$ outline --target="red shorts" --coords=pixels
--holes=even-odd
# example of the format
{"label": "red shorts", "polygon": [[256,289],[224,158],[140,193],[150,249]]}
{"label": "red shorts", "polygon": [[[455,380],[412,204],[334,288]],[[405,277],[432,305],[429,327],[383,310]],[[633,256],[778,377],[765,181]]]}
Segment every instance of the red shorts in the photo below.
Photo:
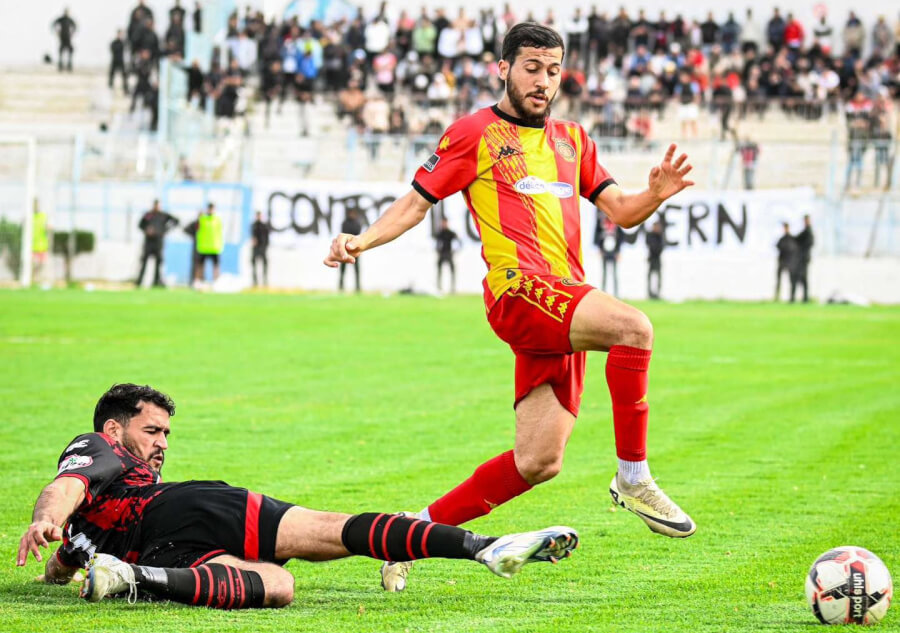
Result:
{"label": "red shorts", "polygon": [[515,377],[515,406],[540,384],[549,383],[561,405],[577,417],[583,392],[586,352],[572,352],[569,335],[572,317],[575,308],[584,296],[594,288],[588,284],[554,276],[525,274],[508,290],[502,295],[488,315],[489,323],[497,335],[511,347],[516,356]]}

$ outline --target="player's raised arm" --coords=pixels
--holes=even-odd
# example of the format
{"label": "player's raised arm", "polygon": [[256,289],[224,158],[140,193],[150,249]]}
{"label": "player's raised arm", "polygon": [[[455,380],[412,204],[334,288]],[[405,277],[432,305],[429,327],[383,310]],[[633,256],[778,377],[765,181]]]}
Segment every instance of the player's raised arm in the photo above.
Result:
{"label": "player's raised arm", "polygon": [[357,256],[364,251],[392,241],[422,221],[432,203],[414,189],[390,205],[386,211],[364,232],[358,236],[342,233],[334,238],[330,250],[323,263],[331,268],[338,267],[341,262],[354,263]]}
{"label": "player's raised arm", "polygon": [[39,547],[49,547],[49,543],[62,540],[62,527],[85,497],[85,485],[81,479],[70,477],[60,477],[46,486],[38,497],[33,511],[32,522],[21,539],[16,560],[17,566],[25,566],[29,551],[40,563],[43,559]]}
{"label": "player's raised arm", "polygon": [[653,167],[649,174],[647,190],[634,194],[626,194],[616,185],[611,185],[603,189],[596,198],[595,203],[611,220],[622,227],[629,228],[640,224],[656,211],[665,200],[695,183],[684,178],[693,168],[687,161],[687,155],[683,153],[673,162],[676,145],[671,143],[660,165]]}

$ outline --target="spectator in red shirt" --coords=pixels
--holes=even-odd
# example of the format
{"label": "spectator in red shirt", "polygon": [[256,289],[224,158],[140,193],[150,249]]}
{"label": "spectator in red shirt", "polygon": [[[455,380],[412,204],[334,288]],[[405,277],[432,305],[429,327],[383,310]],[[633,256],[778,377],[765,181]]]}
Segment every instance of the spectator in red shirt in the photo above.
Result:
{"label": "spectator in red shirt", "polygon": [[575,118],[580,117],[581,109],[582,96],[585,90],[586,80],[584,72],[581,70],[577,52],[573,51],[570,58],[568,67],[563,71],[560,86],[560,91],[567,103],[568,116]]}
{"label": "spectator in red shirt", "polygon": [[802,48],[805,34],[802,24],[794,17],[792,13],[788,13],[787,22],[784,33],[784,40],[786,45],[791,49],[795,51]]}

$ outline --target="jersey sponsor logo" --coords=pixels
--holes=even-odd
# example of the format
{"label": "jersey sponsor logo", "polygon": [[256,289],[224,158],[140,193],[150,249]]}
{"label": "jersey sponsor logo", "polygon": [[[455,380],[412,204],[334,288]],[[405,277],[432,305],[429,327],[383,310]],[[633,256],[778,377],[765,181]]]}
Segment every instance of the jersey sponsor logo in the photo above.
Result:
{"label": "jersey sponsor logo", "polygon": [[434,170],[436,166],[440,159],[436,152],[427,159],[423,165],[423,168],[430,173]]}
{"label": "jersey sponsor logo", "polygon": [[569,278],[563,278],[559,280],[561,284],[566,286],[575,287],[584,285],[583,282],[576,281]]}
{"label": "jersey sponsor logo", "polygon": [[521,179],[514,184],[514,189],[521,194],[530,195],[536,195],[548,193],[562,199],[571,197],[575,191],[571,184],[560,182],[547,182],[535,176],[530,175]]}
{"label": "jersey sponsor logo", "polygon": [[573,196],[574,192],[573,186],[567,183],[559,182],[548,183],[548,192],[559,198],[568,198]]}
{"label": "jersey sponsor logo", "polygon": [[63,453],[67,453],[77,448],[82,448],[88,445],[89,440],[86,439],[71,443]]}
{"label": "jersey sponsor logo", "polygon": [[443,151],[447,149],[449,147],[450,141],[449,135],[445,135],[440,141],[438,145],[438,150]]}
{"label": "jersey sponsor logo", "polygon": [[575,148],[567,141],[563,139],[554,139],[554,142],[557,153],[565,160],[569,162],[574,162],[576,155]]}
{"label": "jersey sponsor logo", "polygon": [[72,454],[60,463],[58,474],[62,473],[69,470],[73,470],[87,467],[93,463],[93,458],[90,456],[81,456],[77,454]]}

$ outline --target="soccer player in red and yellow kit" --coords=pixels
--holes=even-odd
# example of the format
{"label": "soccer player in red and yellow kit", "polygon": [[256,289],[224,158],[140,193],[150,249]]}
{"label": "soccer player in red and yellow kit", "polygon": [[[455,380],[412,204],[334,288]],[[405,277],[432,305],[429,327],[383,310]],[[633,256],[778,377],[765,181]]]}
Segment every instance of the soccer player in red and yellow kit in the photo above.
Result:
{"label": "soccer player in red and yellow kit", "polygon": [[[689,537],[696,529],[694,522],[654,484],[646,461],[647,375],[653,339],[652,325],[642,312],[584,283],[578,197],[586,197],[619,226],[633,227],[647,219],[666,199],[694,183],[684,178],[691,169],[684,153],[673,162],[676,146],[670,146],[662,162],[651,170],[646,191],[626,195],[598,162],[595,144],[579,124],[550,118],[550,106],[559,89],[564,49],[562,38],[552,29],[533,23],[520,23],[506,33],[499,69],[507,90],[498,104],[459,119],[446,130],[435,152],[416,173],[411,189],[360,236],[336,236],[324,264],[334,267],[352,261],[364,251],[389,242],[422,221],[428,209],[439,200],[461,190],[481,236],[488,271],[483,283],[488,319],[495,332],[515,353],[515,398],[516,434],[514,448],[479,466],[471,477],[420,512],[420,518],[457,525],[473,519],[556,475],[561,469],[565,447],[578,414],[583,387],[586,351],[607,351],[606,375],[612,401],[618,469],[609,488],[614,501],[641,517],[653,531],[674,537]],[[403,590],[410,564],[396,563],[382,567],[383,586],[389,590]]]}

